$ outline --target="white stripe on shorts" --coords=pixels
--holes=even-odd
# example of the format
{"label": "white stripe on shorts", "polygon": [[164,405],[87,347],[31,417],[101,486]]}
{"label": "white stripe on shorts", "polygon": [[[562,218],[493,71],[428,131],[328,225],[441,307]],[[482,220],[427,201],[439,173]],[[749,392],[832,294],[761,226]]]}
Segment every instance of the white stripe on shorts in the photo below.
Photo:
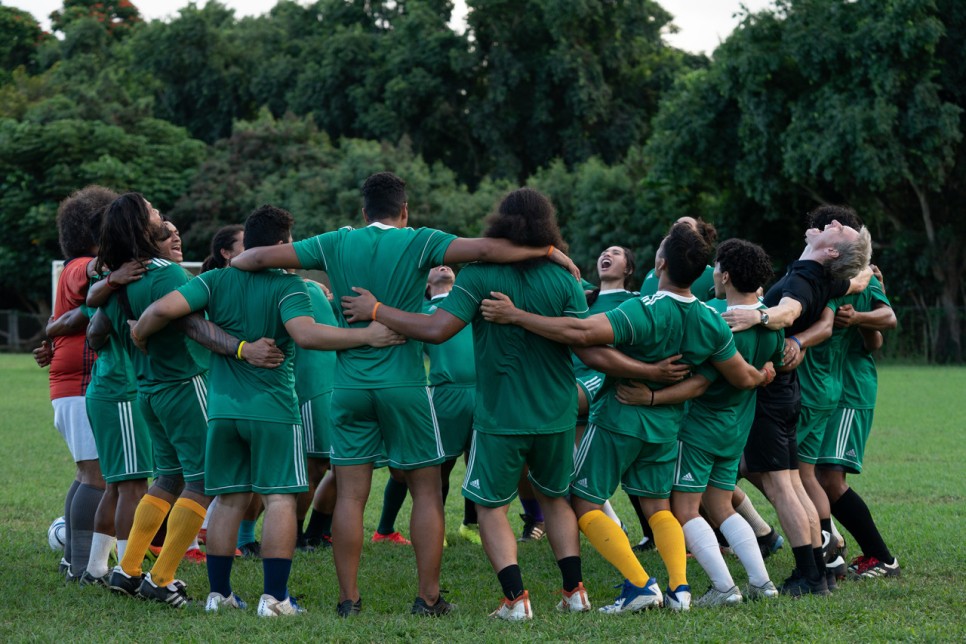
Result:
{"label": "white stripe on shorts", "polygon": [[315,452],[314,435],[314,421],[312,411],[311,401],[308,401],[302,404],[301,413],[304,432],[306,438],[307,452]]}
{"label": "white stripe on shorts", "polygon": [[199,376],[193,376],[191,381],[194,388],[206,425],[208,421],[207,410],[207,391],[205,381]]}
{"label": "white stripe on shorts", "polygon": [[437,457],[441,458],[445,456],[440,433],[439,426],[433,402],[433,393],[430,387],[426,386],[426,390],[433,426],[437,450]]}
{"label": "white stripe on shorts", "polygon": [[575,458],[574,469],[575,474],[580,471],[585,460],[591,443],[596,433],[597,428],[596,424],[591,423],[586,429],[578,449],[577,457]]}
{"label": "white stripe on shorts", "polygon": [[119,402],[118,409],[124,466],[124,470],[125,474],[133,473],[135,460],[134,455],[134,450],[133,421],[131,413],[131,402]]}

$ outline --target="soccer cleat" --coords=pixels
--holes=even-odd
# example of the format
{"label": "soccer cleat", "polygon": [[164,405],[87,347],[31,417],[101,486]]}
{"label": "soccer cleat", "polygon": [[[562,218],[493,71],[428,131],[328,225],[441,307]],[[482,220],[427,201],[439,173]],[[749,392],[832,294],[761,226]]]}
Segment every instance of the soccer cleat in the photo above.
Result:
{"label": "soccer cleat", "polygon": [[523,621],[532,619],[532,612],[530,604],[528,591],[524,590],[522,594],[512,601],[505,598],[502,598],[499,608],[490,614],[489,617],[509,621]]}
{"label": "soccer cleat", "polygon": [[824,575],[826,580],[826,585],[830,593],[832,592],[836,592],[838,589],[836,577],[834,570],[826,568]]}
{"label": "soccer cleat", "polygon": [[561,590],[562,598],[555,608],[559,612],[587,612],[591,610],[591,604],[584,585],[580,582],[576,588],[569,592],[565,590]]}
{"label": "soccer cleat", "polygon": [[520,542],[537,541],[543,539],[545,535],[545,524],[543,520],[538,521],[528,514],[519,515],[524,522],[524,526],[520,537],[516,540]]}
{"label": "soccer cleat", "polygon": [[114,592],[132,597],[137,597],[139,588],[145,575],[133,576],[127,575],[120,566],[116,566],[110,574],[109,587]]}
{"label": "soccer cleat", "polygon": [[643,552],[655,549],[655,545],[654,540],[644,536],[640,542],[632,547],[633,552]]}
{"label": "soccer cleat", "polygon": [[763,558],[766,558],[775,553],[783,547],[784,540],[783,537],[772,528],[769,534],[756,538]]}
{"label": "soccer cleat", "polygon": [[211,592],[208,597],[205,604],[205,612],[218,612],[221,608],[243,609],[247,609],[247,603],[243,601],[240,597],[233,593],[226,597],[216,592]]}
{"label": "soccer cleat", "polygon": [[206,563],[206,554],[199,548],[190,548],[185,552],[184,559],[187,561],[198,564]]}
{"label": "soccer cleat", "polygon": [[86,570],[80,577],[79,582],[79,586],[100,586],[105,588],[109,588],[110,580],[110,572],[100,577],[96,577]]}
{"label": "soccer cleat", "polygon": [[850,568],[850,577],[854,577],[860,579],[870,579],[899,577],[901,573],[897,558],[893,557],[893,563],[887,564],[873,557],[859,557]]}
{"label": "soccer cleat", "polygon": [[476,545],[481,545],[482,543],[479,531],[479,527],[478,524],[474,524],[470,525],[466,524],[461,524],[459,528],[459,536],[465,540]]}
{"label": "soccer cleat", "polygon": [[344,600],[337,605],[337,613],[340,618],[348,618],[359,614],[362,609],[362,602],[361,597],[355,602],[349,599]]}
{"label": "soccer cleat", "polygon": [[61,576],[65,576],[69,570],[70,565],[65,558],[62,558],[58,565],[58,571]]}
{"label": "soccer cleat", "polygon": [[834,571],[837,580],[841,580],[846,578],[848,570],[848,564],[846,563],[847,549],[843,539],[842,544],[830,549],[826,559],[826,568]]}
{"label": "soccer cleat", "polygon": [[694,601],[694,605],[700,607],[732,606],[740,604],[744,599],[737,586],[733,586],[726,591],[720,591],[711,586],[706,593]]}
{"label": "soccer cleat", "polygon": [[258,602],[257,615],[261,617],[296,616],[303,614],[304,610],[298,605],[293,597],[289,596],[281,601],[268,594],[263,594]]}
{"label": "soccer cleat", "polygon": [[197,539],[199,544],[206,545],[207,532],[207,528],[202,528],[198,530]]}
{"label": "soccer cleat", "polygon": [[683,612],[691,609],[692,598],[689,585],[682,584],[672,591],[669,587],[666,591],[664,599],[664,607],[674,611]]}
{"label": "soccer cleat", "polygon": [[747,598],[751,600],[768,599],[772,599],[777,598],[780,594],[773,582],[769,580],[762,586],[749,585],[747,592]]}
{"label": "soccer cleat", "polygon": [[420,616],[431,617],[437,617],[446,615],[453,611],[456,606],[444,600],[441,595],[434,604],[430,606],[422,597],[417,597],[415,600],[411,610],[411,614]]}
{"label": "soccer cleat", "polygon": [[332,540],[330,535],[323,535],[319,537],[306,537],[305,542],[306,546],[315,550],[331,548],[332,546]]}
{"label": "soccer cleat", "polygon": [[82,577],[83,573],[76,575],[72,573],[69,567],[65,573],[65,581],[68,583],[78,583]]}
{"label": "soccer cleat", "polygon": [[241,552],[241,556],[245,558],[261,558],[260,542],[255,541],[238,546],[238,550]]}
{"label": "soccer cleat", "polygon": [[812,581],[803,576],[799,570],[795,568],[789,578],[784,581],[780,591],[783,594],[795,597],[799,597],[809,594],[823,596],[827,596],[830,594],[825,577],[821,577],[818,581]]}
{"label": "soccer cleat", "polygon": [[145,559],[150,562],[153,563],[161,553],[162,547],[160,546],[149,545],[148,549],[145,553]]}
{"label": "soccer cleat", "polygon": [[400,532],[397,531],[389,534],[382,534],[378,532],[374,533],[371,540],[372,543],[390,543],[398,545],[407,546],[411,546],[411,541],[405,538]]}
{"label": "soccer cleat", "polygon": [[168,605],[175,608],[182,608],[187,606],[188,600],[184,583],[179,580],[175,580],[163,587],[155,584],[151,578],[151,573],[145,574],[138,590],[138,595],[146,600],[155,601]]}
{"label": "soccer cleat", "polygon": [[650,578],[642,588],[625,579],[621,587],[621,593],[612,604],[599,608],[600,613],[610,614],[632,613],[651,608],[663,606],[664,599],[655,578]]}

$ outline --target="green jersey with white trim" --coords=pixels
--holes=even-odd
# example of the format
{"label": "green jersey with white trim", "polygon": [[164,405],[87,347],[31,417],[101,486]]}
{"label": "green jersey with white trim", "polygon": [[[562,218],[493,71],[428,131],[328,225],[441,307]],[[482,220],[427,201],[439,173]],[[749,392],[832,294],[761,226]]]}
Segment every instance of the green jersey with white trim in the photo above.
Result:
{"label": "green jersey with white trim", "polygon": [[[332,391],[337,358],[335,351],[318,351],[295,346],[295,387],[299,405],[318,396]],[[314,320],[318,323],[329,326],[337,326],[336,318],[332,306],[321,287],[313,281],[306,281],[305,284],[310,298]]]}
{"label": "green jersey with white trim", "polygon": [[[702,301],[707,302],[715,298],[713,274],[714,269],[713,266],[707,266],[702,275],[695,280],[690,289],[693,295]],[[659,280],[654,270],[652,268],[647,274],[641,287],[640,296],[650,296],[657,293]]]}
{"label": "green jersey with white trim", "polygon": [[[627,300],[639,296],[639,294],[622,289],[615,289],[600,291],[597,298],[589,308],[588,312],[588,316],[612,310]],[[603,374],[589,368],[574,354],[572,360],[576,379],[581,379],[595,375],[599,375],[603,380]]]}
{"label": "green jersey with white trim", "polygon": [[[877,395],[877,371],[874,358],[865,348],[861,333],[856,326],[845,329],[835,329],[843,336],[843,349],[840,353],[842,358],[841,371],[842,393],[837,407],[852,409],[874,409]],[[851,304],[857,312],[870,312],[876,302],[892,307],[878,279],[873,277],[866,289],[860,293],[845,296],[836,300],[839,306]]]}
{"label": "green jersey with white trim", "polygon": [[[98,357],[92,368],[91,379],[85,394],[88,399],[110,402],[124,402],[133,401],[137,395],[136,381],[131,361],[121,345],[116,333],[112,330],[103,346],[96,352]],[[84,304],[80,307],[88,318],[92,319],[98,309],[91,309]]]}
{"label": "green jersey with white trim", "polygon": [[246,272],[230,267],[205,272],[178,289],[193,310],[206,310],[211,321],[233,336],[243,339],[273,338],[285,357],[282,365],[273,369],[258,368],[233,356],[212,355],[209,381],[208,420],[223,419],[250,420],[294,424],[301,424],[301,418],[295,393],[294,365],[295,345],[284,326],[287,321],[300,316],[311,317],[313,312],[304,281],[300,277],[274,269],[256,272]]}
{"label": "green jersey with white trim", "polygon": [[188,282],[192,275],[179,265],[160,258],[153,258],[145,264],[146,270],[142,278],[123,287],[113,294],[103,309],[110,319],[121,345],[131,360],[139,393],[153,393],[173,385],[178,385],[207,370],[208,365],[201,363],[207,355],[207,351],[176,328],[170,325],[148,339],[147,354],[142,353],[131,341],[128,320],[137,320],[152,303]]}
{"label": "green jersey with white trim", "polygon": [[[746,390],[738,389],[729,384],[713,365],[705,363],[695,372],[712,381],[703,396],[691,400],[681,425],[679,439],[702,450],[723,458],[734,458],[742,454],[755,414],[756,389]],[[748,363],[759,369],[770,360],[777,366],[781,365],[784,346],[784,334],[782,330],[773,331],[758,325],[733,335],[735,347]],[[761,303],[755,305],[727,307],[760,310],[768,308]]]}
{"label": "green jersey with white trim", "polygon": [[[421,313],[428,273],[432,267],[443,264],[446,251],[455,236],[429,228],[394,228],[377,221],[362,229],[345,228],[297,242],[293,245],[302,268],[326,270],[337,302],[343,297],[357,295],[350,288],[356,286],[368,289],[382,304],[413,313]],[[379,388],[405,386],[425,386],[426,376],[420,343],[409,339],[405,344],[382,348],[362,347],[339,352],[335,380],[336,388]],[[340,309],[336,315],[340,326],[365,327],[368,323],[347,324]]]}
{"label": "green jersey with white trim", "polygon": [[477,379],[474,430],[494,434],[544,434],[573,429],[576,423],[577,395],[569,347],[528,332],[520,326],[487,323],[479,313],[480,302],[495,291],[507,294],[517,307],[535,314],[552,317],[585,317],[587,313],[586,297],[578,282],[564,270],[545,259],[523,265],[470,264],[461,270],[450,294],[438,307],[472,325]]}
{"label": "green jersey with white trim", "polygon": [[[434,386],[443,385],[473,386],[477,383],[473,341],[472,323],[468,325],[446,342],[436,345],[425,343],[424,349],[430,361],[430,367],[428,377],[430,385]],[[430,301],[425,302],[423,312],[429,316],[441,305],[448,294],[442,294],[433,297]]]}
{"label": "green jersey with white trim", "polygon": [[[655,295],[629,300],[605,314],[613,329],[616,348],[632,358],[647,363],[655,363],[677,354],[683,355],[678,362],[696,367],[708,360],[716,362],[730,359],[736,352],[733,336],[727,324],[716,311],[693,296],[686,297],[659,290]],[[630,435],[651,443],[669,442],[676,439],[685,405],[637,406],[621,404],[616,398],[616,389],[619,379],[608,377],[598,398],[601,402],[592,414],[590,422],[613,432]],[[644,381],[652,389],[658,390],[667,385]]]}

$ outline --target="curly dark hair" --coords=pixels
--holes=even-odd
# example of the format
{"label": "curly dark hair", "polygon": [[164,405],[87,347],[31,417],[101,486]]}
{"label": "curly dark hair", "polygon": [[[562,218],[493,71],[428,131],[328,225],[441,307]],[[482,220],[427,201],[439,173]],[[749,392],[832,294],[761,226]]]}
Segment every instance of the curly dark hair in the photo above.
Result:
{"label": "curly dark hair", "polygon": [[95,253],[98,246],[103,210],[118,197],[117,193],[101,185],[90,185],[73,193],[58,205],[57,222],[60,247],[65,260]]}
{"label": "curly dark hair", "polygon": [[688,287],[701,275],[712,258],[714,250],[713,243],[717,235],[715,228],[710,224],[699,220],[696,227],[683,223],[676,223],[662,243],[662,254],[667,263],[668,276],[673,284],[681,288]]}
{"label": "curly dark hair", "polygon": [[729,273],[729,279],[737,290],[743,293],[754,293],[771,279],[773,272],[771,261],[766,253],[760,246],[742,239],[732,238],[721,243],[718,247],[715,261],[720,265],[720,271]]}
{"label": "curly dark hair", "polygon": [[211,241],[210,246],[210,253],[202,263],[201,272],[205,272],[214,269],[227,267],[228,262],[221,253],[222,250],[230,250],[234,244],[234,241],[237,234],[244,231],[244,226],[236,224],[222,227],[216,232]]}
{"label": "curly dark hair", "polygon": [[262,205],[252,212],[246,221],[244,229],[244,245],[246,249],[263,246],[271,246],[280,243],[290,242],[291,230],[294,224],[294,218],[288,211],[271,205]]}
{"label": "curly dark hair", "polygon": [[533,188],[520,188],[509,193],[500,202],[496,211],[487,218],[487,226],[483,236],[493,238],[502,238],[522,246],[538,247],[552,245],[564,252],[569,248],[561,235],[554,208],[549,198]]}
{"label": "curly dark hair", "polygon": [[821,230],[835,220],[843,225],[858,230],[863,226],[862,220],[857,214],[855,210],[850,207],[842,205],[823,205],[809,212],[807,216],[808,228],[817,228]]}
{"label": "curly dark hair", "polygon": [[407,195],[405,190],[406,182],[391,172],[381,172],[369,176],[363,184],[362,189],[365,216],[368,221],[378,221],[396,218],[407,201]]}
{"label": "curly dark hair", "polygon": [[133,192],[121,195],[110,204],[104,212],[97,266],[99,272],[105,266],[111,271],[116,270],[124,263],[131,260],[148,259],[160,256],[158,241],[168,234],[164,226],[152,226],[150,222],[150,213],[143,195]]}

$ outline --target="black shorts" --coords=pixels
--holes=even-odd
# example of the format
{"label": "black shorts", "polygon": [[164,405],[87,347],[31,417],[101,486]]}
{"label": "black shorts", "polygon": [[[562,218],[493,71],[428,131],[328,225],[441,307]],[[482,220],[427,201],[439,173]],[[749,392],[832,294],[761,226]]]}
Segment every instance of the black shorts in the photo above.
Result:
{"label": "black shorts", "polygon": [[748,472],[769,472],[787,470],[797,470],[799,466],[797,451],[797,427],[801,406],[800,400],[786,403],[759,400],[756,406],[755,416],[744,452],[745,461]]}

